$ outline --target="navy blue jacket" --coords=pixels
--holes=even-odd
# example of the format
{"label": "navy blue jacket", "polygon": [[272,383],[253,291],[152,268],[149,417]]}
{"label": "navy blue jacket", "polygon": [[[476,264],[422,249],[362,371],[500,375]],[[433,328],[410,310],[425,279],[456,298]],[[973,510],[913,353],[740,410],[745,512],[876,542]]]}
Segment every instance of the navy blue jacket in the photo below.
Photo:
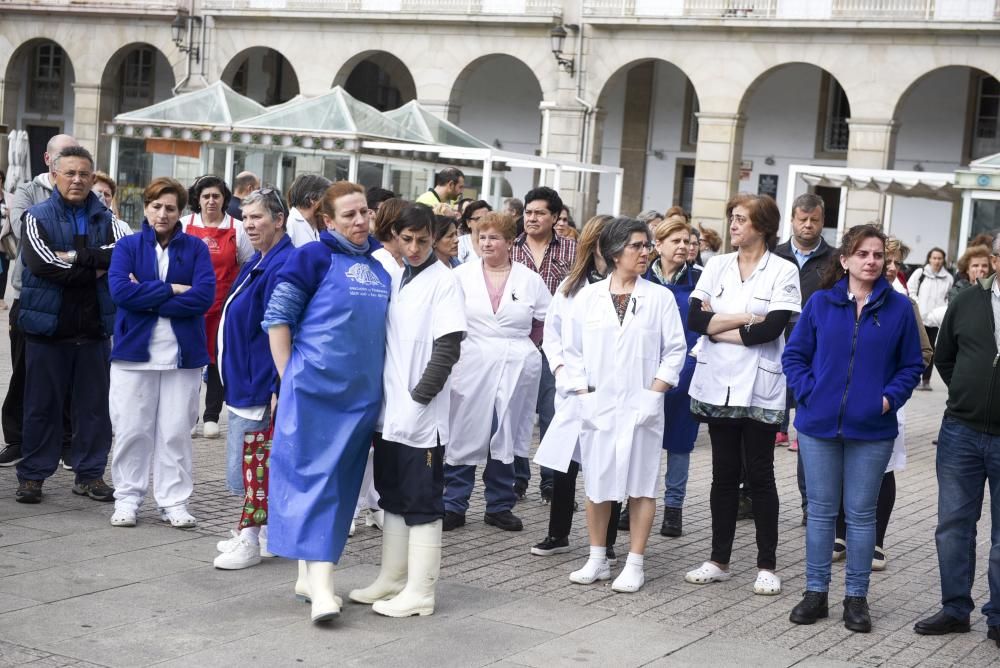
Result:
{"label": "navy blue jacket", "polygon": [[[23,270],[18,323],[25,333],[60,340],[85,339],[106,339],[111,335],[114,321],[115,308],[110,295],[107,276],[97,276],[97,271],[106,271],[109,267],[117,230],[112,223],[112,214],[92,192],[79,207],[70,206],[55,187],[49,199],[29,208],[23,215],[22,236],[22,254]],[[60,259],[54,253],[77,250],[77,257],[73,264]]]}
{"label": "navy blue jacket", "polygon": [[[907,297],[894,291],[885,278],[878,278],[869,301],[856,319],[856,303],[848,297],[846,276],[830,289],[817,291],[806,304],[786,346],[782,362],[788,385],[798,403],[795,419],[796,430],[816,438],[838,438],[869,441],[894,439],[899,432],[895,412],[908,400],[919,380],[923,368],[919,335],[911,303]],[[882,415],[883,397],[889,400],[889,411]]]}
{"label": "navy blue jacket", "polygon": [[[202,240],[182,232],[180,221],[167,247],[169,262],[166,281],[159,280],[155,231],[144,219],[141,232],[121,239],[116,246],[108,275],[112,299],[118,307],[111,360],[135,362],[149,362],[149,346],[153,329],[159,317],[169,318],[179,346],[178,368],[198,368],[209,364],[204,316],[214,301],[215,277],[207,246]],[[190,285],[190,289],[179,296],[173,293],[171,284]],[[130,274],[135,276],[139,283],[131,281]]]}
{"label": "navy blue jacket", "polygon": [[[285,235],[264,257],[258,252],[244,264],[227,300],[224,313],[223,341],[221,369],[226,404],[240,409],[268,405],[272,391],[277,385],[278,376],[271,354],[268,334],[261,326],[266,308],[278,280],[278,275],[294,247],[289,236]],[[239,293],[232,295],[241,286]]]}

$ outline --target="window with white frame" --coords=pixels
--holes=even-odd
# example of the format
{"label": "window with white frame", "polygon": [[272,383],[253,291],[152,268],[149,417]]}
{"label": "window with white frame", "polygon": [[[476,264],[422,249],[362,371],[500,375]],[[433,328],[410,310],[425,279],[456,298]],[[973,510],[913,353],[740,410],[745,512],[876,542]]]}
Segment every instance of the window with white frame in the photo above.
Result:
{"label": "window with white frame", "polygon": [[126,112],[145,107],[151,105],[154,101],[155,87],[155,53],[152,48],[142,47],[131,50],[126,56],[121,66],[119,86],[119,112]]}
{"label": "window with white frame", "polygon": [[1000,119],[1000,82],[995,77],[983,74],[975,77],[975,101],[973,127],[973,132],[971,140],[971,158],[976,159],[1000,152],[1000,132],[998,132],[998,119]]}
{"label": "window with white frame", "polygon": [[39,114],[60,114],[63,110],[63,97],[65,56],[61,47],[53,43],[44,43],[36,47],[32,54],[29,76],[29,93],[27,103],[28,110]]}
{"label": "window with white frame", "polygon": [[848,119],[850,115],[850,106],[845,92],[836,79],[828,76],[827,100],[823,139],[823,153],[846,153],[849,145],[849,134]]}

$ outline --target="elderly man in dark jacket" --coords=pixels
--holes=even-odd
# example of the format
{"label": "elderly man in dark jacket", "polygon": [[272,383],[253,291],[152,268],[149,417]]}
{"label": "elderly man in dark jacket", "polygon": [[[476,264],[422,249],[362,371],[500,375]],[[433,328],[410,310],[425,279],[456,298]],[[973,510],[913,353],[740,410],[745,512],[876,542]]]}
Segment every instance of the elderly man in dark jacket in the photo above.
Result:
{"label": "elderly man in dark jacket", "polygon": [[947,406],[939,433],[936,460],[938,486],[938,522],[935,535],[941,580],[942,608],[937,614],[916,624],[914,630],[921,635],[939,635],[970,631],[970,615],[976,608],[970,592],[975,572],[977,523],[982,511],[985,485],[989,484],[991,514],[994,522],[988,568],[989,600],[982,609],[987,618],[988,635],[1000,648],[1000,544],[996,519],[1000,513],[1000,279],[1000,241],[999,237],[992,246],[991,264],[994,274],[979,281],[957,295],[950,304],[939,331],[934,363],[948,388]]}
{"label": "elderly man in dark jacket", "polygon": [[111,443],[111,428],[108,407],[109,375],[109,339],[113,330],[114,312],[106,275],[120,228],[113,224],[112,214],[91,190],[94,178],[94,160],[86,149],[76,146],[65,148],[51,164],[52,197],[31,207],[24,213],[22,253],[23,270],[18,323],[26,338],[26,376],[32,380],[25,387],[22,459],[17,466],[19,484],[15,499],[22,503],[39,503],[42,496],[42,483],[55,472],[59,461],[63,427],[61,419],[64,401],[72,395],[74,493],[102,501],[113,501],[113,491],[103,479]]}

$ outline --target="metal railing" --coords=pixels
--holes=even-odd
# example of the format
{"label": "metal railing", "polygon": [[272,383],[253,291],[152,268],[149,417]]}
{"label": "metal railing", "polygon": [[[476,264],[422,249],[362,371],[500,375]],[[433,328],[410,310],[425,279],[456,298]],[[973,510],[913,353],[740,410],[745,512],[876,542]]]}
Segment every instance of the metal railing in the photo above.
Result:
{"label": "metal railing", "polygon": [[202,9],[209,11],[248,11],[287,12],[291,13],[306,12],[319,15],[352,12],[386,12],[414,14],[424,13],[473,15],[477,14],[546,16],[559,15],[562,10],[562,2],[558,0],[202,0]]}
{"label": "metal railing", "polygon": [[95,12],[100,11],[127,12],[145,13],[151,11],[161,12],[165,11],[174,12],[178,6],[178,0],[0,0],[0,8],[7,9],[34,9],[55,10],[60,9]]}
{"label": "metal railing", "polygon": [[992,21],[1000,19],[1000,0],[584,0],[584,15],[599,17],[720,18],[745,19],[821,19],[924,21],[942,20],[951,21]]}

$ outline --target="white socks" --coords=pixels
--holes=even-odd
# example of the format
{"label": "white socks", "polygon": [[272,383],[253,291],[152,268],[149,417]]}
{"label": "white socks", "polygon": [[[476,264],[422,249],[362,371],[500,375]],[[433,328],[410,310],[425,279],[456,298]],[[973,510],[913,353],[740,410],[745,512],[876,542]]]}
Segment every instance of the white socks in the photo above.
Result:
{"label": "white socks", "polygon": [[252,545],[259,545],[259,537],[260,527],[255,526],[241,529],[240,536],[247,542]]}
{"label": "white socks", "polygon": [[633,593],[639,590],[644,584],[644,555],[629,552],[626,563],[622,571],[612,584],[612,590],[624,593]]}
{"label": "white socks", "polygon": [[590,546],[590,556],[582,569],[570,573],[570,581],[580,584],[590,584],[599,580],[606,580],[610,579],[610,567],[607,560],[607,548],[604,546]]}

